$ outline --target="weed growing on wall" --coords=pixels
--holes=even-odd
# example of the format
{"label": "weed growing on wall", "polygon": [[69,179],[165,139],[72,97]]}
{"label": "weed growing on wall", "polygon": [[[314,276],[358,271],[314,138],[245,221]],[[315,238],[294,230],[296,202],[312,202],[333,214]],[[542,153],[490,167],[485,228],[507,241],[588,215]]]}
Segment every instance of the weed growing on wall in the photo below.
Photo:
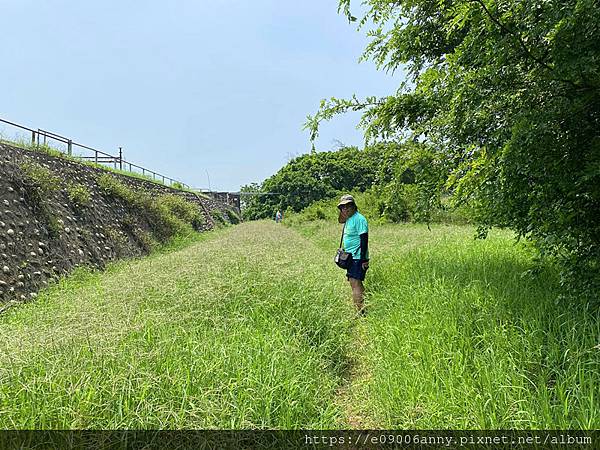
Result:
{"label": "weed growing on wall", "polygon": [[155,200],[156,204],[167,209],[173,215],[184,222],[192,225],[192,227],[196,229],[200,227],[203,222],[203,218],[197,206],[187,201],[180,196],[172,194],[167,194],[159,197]]}
{"label": "weed growing on wall", "polygon": [[125,234],[120,230],[113,226],[109,226],[105,228],[104,232],[107,237],[109,241],[113,243],[115,252],[118,257],[126,256],[126,251],[128,240]]}
{"label": "weed growing on wall", "polygon": [[86,186],[80,184],[74,183],[69,183],[66,187],[66,191],[69,198],[71,202],[78,206],[89,206],[91,199],[91,194],[89,190]]}
{"label": "weed growing on wall", "polygon": [[50,170],[36,163],[22,163],[21,168],[23,172],[24,187],[26,192],[26,198],[33,207],[39,207],[50,194],[57,191],[60,187],[60,178],[52,174]]}
{"label": "weed growing on wall", "polygon": [[24,198],[26,202],[42,219],[46,226],[51,237],[57,237],[61,228],[57,218],[53,216],[48,204],[48,201],[53,194],[60,189],[60,178],[52,174],[50,170],[45,167],[33,162],[29,162],[21,165],[20,167],[23,173],[22,179],[24,191]]}
{"label": "weed growing on wall", "polygon": [[234,211],[229,209],[229,210],[226,211],[226,214],[228,218],[230,223],[236,225],[234,224],[239,224],[241,221],[241,219],[239,215]]}
{"label": "weed growing on wall", "polygon": [[[136,211],[147,223],[155,240],[163,243],[174,236],[188,234],[195,230],[199,229],[203,221],[197,206],[175,195],[164,195],[154,198],[146,193],[130,188],[109,174],[102,174],[97,180],[99,187],[104,191],[105,195],[122,200],[128,207]],[[142,237],[142,243],[148,243],[147,237]],[[137,237],[141,233],[137,232],[133,235]],[[144,244],[144,248],[152,246]]]}

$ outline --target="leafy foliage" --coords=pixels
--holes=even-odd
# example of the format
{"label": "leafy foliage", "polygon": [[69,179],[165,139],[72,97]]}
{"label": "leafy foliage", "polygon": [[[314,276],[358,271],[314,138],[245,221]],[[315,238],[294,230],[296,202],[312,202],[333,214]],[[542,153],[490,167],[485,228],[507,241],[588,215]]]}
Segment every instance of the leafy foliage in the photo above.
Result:
{"label": "leafy foliage", "polygon": [[227,222],[226,221],[223,214],[220,210],[213,210],[211,213],[211,217],[219,224],[223,225]]}
{"label": "leafy foliage", "polygon": [[23,180],[24,180],[27,196],[33,205],[38,205],[50,194],[57,191],[60,187],[60,178],[55,175],[47,168],[37,163],[30,162],[20,165],[24,175]]}
{"label": "leafy foliage", "polygon": [[[292,227],[315,221],[325,220],[330,223],[337,224],[339,212],[337,208],[339,197],[332,197],[334,198],[320,200],[313,203],[298,213],[288,210],[285,215],[284,224]],[[377,222],[383,222],[387,221],[381,216],[385,207],[379,195],[373,190],[369,190],[364,192],[354,191],[350,192],[355,199],[358,209],[368,220],[370,224]]]}
{"label": "leafy foliage", "polygon": [[229,221],[229,223],[235,225],[240,223],[241,219],[239,215],[235,210],[231,209],[226,209],[225,213]]}
{"label": "leafy foliage", "polygon": [[[364,192],[354,191],[350,192],[355,199],[359,210],[368,220],[372,224],[383,224],[391,222],[422,222],[421,213],[418,205],[419,187],[415,184],[392,184],[382,187],[376,186]],[[337,196],[332,198],[316,201],[298,213],[291,210],[286,211],[284,223],[289,226],[294,226],[322,220],[332,223],[337,223],[338,217],[337,204],[340,198]],[[447,197],[440,199],[440,205],[434,209],[430,211],[429,222],[452,224],[465,224],[470,223],[471,210],[464,207],[449,207]]]}
{"label": "leafy foliage", "polygon": [[152,234],[152,239],[139,225],[131,215],[127,227],[135,238],[140,238],[143,248],[150,249],[154,247],[151,243],[154,239],[163,243],[175,236],[188,234],[195,229],[199,229],[203,221],[196,205],[191,204],[181,197],[174,195],[163,195],[155,198],[142,191],[132,189],[109,174],[101,174],[97,181],[100,188],[104,191],[105,195],[121,199],[131,209],[135,210],[146,222]]}
{"label": "leafy foliage", "polygon": [[48,203],[50,196],[60,188],[61,180],[47,168],[37,163],[32,162],[22,163],[21,168],[23,175],[22,179],[24,191],[24,198],[26,201],[40,217],[48,230],[50,237],[55,238],[59,235],[61,228],[57,218],[53,214]]}
{"label": "leafy foliage", "polygon": [[70,201],[79,206],[86,206],[90,204],[91,198],[91,194],[88,188],[81,184],[73,183],[69,183],[66,187],[66,191]]}
{"label": "leafy foliage", "polygon": [[183,222],[191,224],[195,229],[199,229],[203,223],[203,218],[199,211],[198,206],[187,201],[180,196],[172,194],[159,196],[155,201],[159,206],[165,208],[177,218],[183,221]]}
{"label": "leafy foliage", "polygon": [[[305,218],[315,220],[329,217],[330,212],[321,212],[323,208],[332,208],[330,213],[337,217],[336,206],[340,194],[349,192],[366,200],[360,204],[369,209],[370,218],[390,222],[429,222],[433,221],[442,222],[465,223],[470,221],[469,216],[471,212],[466,206],[454,207],[448,200],[449,196],[444,184],[444,161],[436,159],[438,155],[425,145],[406,141],[402,146],[390,143],[367,147],[364,151],[351,147],[334,152],[310,153],[294,160],[261,185],[255,184],[245,186],[241,191],[254,194],[246,197],[243,211],[246,218],[251,219],[273,217],[277,210],[286,210],[287,214],[302,211]],[[320,189],[307,192],[303,191],[311,179],[320,180]]]}
{"label": "leafy foliage", "polygon": [[334,152],[314,152],[297,157],[260,185],[256,183],[242,187],[241,192],[255,194],[244,197],[244,216],[248,219],[266,218],[273,217],[277,210],[286,210],[299,211],[316,201],[333,197],[344,191],[363,191],[374,185],[388,182],[394,178],[393,167],[390,163],[398,158],[398,150],[396,144],[379,144],[360,150],[355,147],[346,147]]}
{"label": "leafy foliage", "polygon": [[315,116],[309,117],[306,125],[315,139],[321,121],[350,110],[364,110],[361,121],[367,140],[409,138],[426,144],[431,154],[430,190],[425,189],[430,206],[436,204],[436,189],[445,188],[452,194],[453,205],[468,204],[474,208],[482,237],[492,226],[509,227],[536,243],[542,255],[554,257],[563,264],[564,283],[578,278],[579,288],[591,292],[598,284],[600,261],[600,11],[596,0],[567,0],[559,2],[528,0],[493,2],[486,0],[406,0],[402,1],[366,0],[366,14],[360,20],[351,14],[351,0],[341,0],[339,5],[350,21],[359,21],[359,29],[370,27],[368,44],[362,58],[373,60],[379,68],[388,71],[404,70],[409,77],[396,94],[383,98],[324,100]]}

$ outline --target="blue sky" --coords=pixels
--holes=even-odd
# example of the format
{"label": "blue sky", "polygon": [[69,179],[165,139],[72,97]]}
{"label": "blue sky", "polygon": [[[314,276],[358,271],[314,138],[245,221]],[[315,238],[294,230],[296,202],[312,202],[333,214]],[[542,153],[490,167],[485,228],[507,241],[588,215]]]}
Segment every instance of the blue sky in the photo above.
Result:
{"label": "blue sky", "polygon": [[[357,64],[367,38],[337,12],[337,0],[305,0],[297,2],[279,0],[149,1],[0,0],[0,24],[2,31],[0,117],[30,126],[50,130],[111,153],[122,145],[125,158],[200,188],[208,188],[208,172],[212,189],[237,191],[241,185],[265,179],[286,163],[290,156],[310,151],[308,132],[301,130],[307,114],[315,113],[321,98],[391,94],[400,85],[400,76],[377,71],[371,62]],[[362,145],[362,135],[355,127],[358,117],[351,114],[324,125],[315,147],[320,151],[334,149],[336,139],[348,145]]]}

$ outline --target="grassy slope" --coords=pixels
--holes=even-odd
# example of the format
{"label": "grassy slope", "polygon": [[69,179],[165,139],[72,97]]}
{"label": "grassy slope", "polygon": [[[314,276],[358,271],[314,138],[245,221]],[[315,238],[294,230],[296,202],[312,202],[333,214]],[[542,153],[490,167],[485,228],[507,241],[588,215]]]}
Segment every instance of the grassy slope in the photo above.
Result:
{"label": "grassy slope", "polygon": [[107,273],[80,276],[64,283],[33,303],[12,310],[0,317],[0,428],[163,428],[332,427],[343,413],[333,400],[344,373],[349,335],[349,305],[343,300],[343,285],[320,250],[293,231],[270,223],[249,223],[212,234],[210,238],[178,251],[118,264]]}
{"label": "grassy slope", "polygon": [[471,228],[442,226],[382,225],[371,229],[372,267],[367,276],[369,317],[354,322],[343,273],[330,262],[339,238],[339,226],[328,222],[307,222],[290,229],[265,221],[223,230],[178,251],[116,265],[107,272],[71,279],[34,302],[0,316],[0,426],[26,428],[256,427],[307,428],[362,426],[389,428],[599,428],[600,416],[597,387],[600,383],[600,351],[594,348],[600,335],[598,312],[556,302],[556,276],[548,270],[534,279],[520,276],[528,265],[528,254],[505,233],[494,233],[487,241],[473,241]]}
{"label": "grassy slope", "polygon": [[[54,157],[63,159],[99,169],[107,172],[114,173],[133,178],[153,183],[162,186],[166,186],[180,191],[193,193],[203,198],[210,199],[208,195],[189,188],[185,188],[179,181],[180,187],[175,187],[174,185],[163,182],[158,178],[133,171],[123,170],[117,169],[107,164],[100,164],[87,160],[75,155],[68,155],[65,149],[55,148],[46,144],[32,144],[30,140],[22,137],[10,139],[3,138],[2,133],[0,133],[0,143],[35,152],[41,152]],[[127,163],[123,165],[126,167]]]}
{"label": "grassy slope", "polygon": [[[372,228],[370,235],[372,263],[367,278],[369,316],[358,326],[355,359],[360,362],[348,393],[352,422],[355,426],[393,428],[598,428],[600,424],[600,399],[596,391],[600,381],[600,351],[597,346],[600,336],[600,317],[596,308],[559,301],[556,275],[547,269],[534,278],[523,275],[530,265],[530,258],[524,248],[506,232],[494,232],[486,241],[474,240],[472,228],[437,225],[430,231],[419,225],[389,225]],[[331,253],[340,227],[316,221],[295,225],[303,234]]]}

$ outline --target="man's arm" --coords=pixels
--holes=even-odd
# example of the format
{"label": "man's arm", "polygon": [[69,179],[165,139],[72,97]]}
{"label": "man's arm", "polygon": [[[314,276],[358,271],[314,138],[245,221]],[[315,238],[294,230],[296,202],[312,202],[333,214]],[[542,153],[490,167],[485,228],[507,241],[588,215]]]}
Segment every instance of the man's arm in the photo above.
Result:
{"label": "man's arm", "polygon": [[366,233],[360,234],[360,259],[363,261],[367,261],[368,247],[368,232]]}

